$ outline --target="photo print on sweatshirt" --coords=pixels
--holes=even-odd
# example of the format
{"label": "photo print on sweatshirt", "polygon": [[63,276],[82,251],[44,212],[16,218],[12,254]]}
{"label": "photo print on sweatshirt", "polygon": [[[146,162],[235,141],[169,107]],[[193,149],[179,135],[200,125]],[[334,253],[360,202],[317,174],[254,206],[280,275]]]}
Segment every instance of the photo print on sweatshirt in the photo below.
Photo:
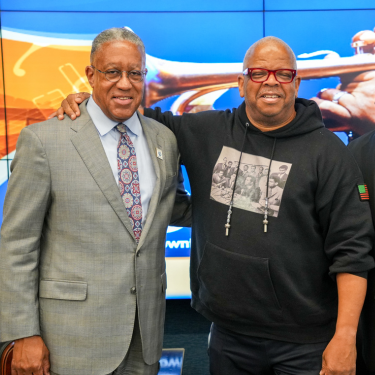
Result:
{"label": "photo print on sweatshirt", "polygon": [[292,165],[291,163],[281,162],[273,159],[270,166],[270,159],[246,153],[242,154],[241,162],[239,166],[240,151],[229,147],[224,146],[221,152],[213,171],[212,182],[210,197],[211,199],[229,206],[234,188],[233,205],[234,207],[250,211],[264,215],[268,170],[271,166],[268,189],[269,209],[268,215],[277,217],[281,204],[282,196]]}

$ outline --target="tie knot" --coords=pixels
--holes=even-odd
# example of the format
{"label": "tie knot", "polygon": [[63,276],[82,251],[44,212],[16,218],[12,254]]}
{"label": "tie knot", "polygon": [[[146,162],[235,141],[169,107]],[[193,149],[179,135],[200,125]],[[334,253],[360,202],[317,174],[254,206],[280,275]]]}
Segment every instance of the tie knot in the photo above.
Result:
{"label": "tie knot", "polygon": [[116,129],[122,134],[127,133],[126,130],[126,125],[122,123],[118,123],[120,124],[116,125]]}

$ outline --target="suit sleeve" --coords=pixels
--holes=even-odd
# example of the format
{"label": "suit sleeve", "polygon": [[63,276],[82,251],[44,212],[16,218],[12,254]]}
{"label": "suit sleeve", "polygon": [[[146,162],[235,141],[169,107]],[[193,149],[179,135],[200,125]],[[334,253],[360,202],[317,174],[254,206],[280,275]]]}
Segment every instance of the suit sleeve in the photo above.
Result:
{"label": "suit sleeve", "polygon": [[181,168],[181,165],[179,168],[176,195],[175,201],[170,222],[170,225],[175,226],[191,227],[191,218],[192,214],[191,203],[191,197],[185,189],[184,184],[184,180]]}
{"label": "suit sleeve", "polygon": [[40,140],[32,130],[25,128],[21,133],[17,143],[17,152],[11,166],[12,174],[10,178],[4,204],[3,223],[1,230],[0,263],[0,342],[8,341],[40,334],[39,320],[38,290],[40,247],[44,220],[50,203],[50,192],[51,180],[50,171],[46,155]]}

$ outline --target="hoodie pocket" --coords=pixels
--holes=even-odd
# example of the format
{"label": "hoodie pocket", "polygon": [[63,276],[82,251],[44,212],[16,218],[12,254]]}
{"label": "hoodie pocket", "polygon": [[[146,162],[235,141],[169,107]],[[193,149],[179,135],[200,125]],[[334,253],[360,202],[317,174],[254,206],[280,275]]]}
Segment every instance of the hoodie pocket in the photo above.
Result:
{"label": "hoodie pocket", "polygon": [[282,310],[277,298],[272,281],[269,268],[269,259],[249,256],[228,251],[217,246],[207,242],[205,247],[203,256],[198,269],[198,278],[200,282],[199,297],[202,303],[215,314],[223,318],[234,320],[248,324],[268,324],[281,321],[282,317]]}

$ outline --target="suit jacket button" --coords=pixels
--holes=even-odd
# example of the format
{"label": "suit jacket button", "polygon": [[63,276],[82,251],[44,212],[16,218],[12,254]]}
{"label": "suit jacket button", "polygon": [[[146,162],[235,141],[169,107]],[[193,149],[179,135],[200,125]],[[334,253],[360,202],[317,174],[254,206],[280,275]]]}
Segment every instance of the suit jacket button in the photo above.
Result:
{"label": "suit jacket button", "polygon": [[130,291],[132,295],[133,294],[136,294],[136,287],[132,287]]}
{"label": "suit jacket button", "polygon": [[140,255],[140,251],[137,252],[137,257],[141,256]]}

